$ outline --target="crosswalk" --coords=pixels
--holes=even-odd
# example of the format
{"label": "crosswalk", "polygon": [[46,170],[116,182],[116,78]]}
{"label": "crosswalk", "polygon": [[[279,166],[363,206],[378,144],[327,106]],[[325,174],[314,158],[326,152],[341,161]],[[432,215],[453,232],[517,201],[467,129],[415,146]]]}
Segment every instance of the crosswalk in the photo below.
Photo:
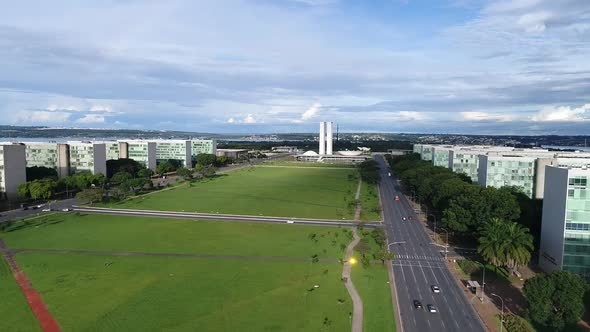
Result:
{"label": "crosswalk", "polygon": [[420,255],[414,255],[400,254],[395,256],[398,259],[413,260],[417,260],[436,261],[444,261],[443,257],[434,256]]}

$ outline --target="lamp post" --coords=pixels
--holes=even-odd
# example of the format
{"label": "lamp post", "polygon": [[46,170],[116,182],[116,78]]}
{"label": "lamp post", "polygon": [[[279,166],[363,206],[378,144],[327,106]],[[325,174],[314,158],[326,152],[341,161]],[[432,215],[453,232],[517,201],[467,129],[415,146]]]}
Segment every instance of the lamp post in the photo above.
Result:
{"label": "lamp post", "polygon": [[437,220],[435,215],[433,214],[428,214],[428,216],[432,216],[434,220],[434,227],[433,229],[435,237],[435,242],[436,240],[436,230]]}
{"label": "lamp post", "polygon": [[445,254],[445,260],[447,259],[448,247],[449,247],[448,232],[445,228],[439,228],[444,231],[445,231],[446,235],[446,239]]}
{"label": "lamp post", "polygon": [[486,268],[484,264],[478,261],[473,261],[475,262],[481,265],[482,265],[483,272],[482,281],[482,289],[481,300],[482,304],[484,302],[485,290],[485,272]]}
{"label": "lamp post", "polygon": [[492,296],[494,296],[498,297],[501,301],[501,317],[500,328],[500,332],[502,332],[504,319],[503,320],[504,314],[504,305],[503,298],[498,295],[494,293],[491,293]]}

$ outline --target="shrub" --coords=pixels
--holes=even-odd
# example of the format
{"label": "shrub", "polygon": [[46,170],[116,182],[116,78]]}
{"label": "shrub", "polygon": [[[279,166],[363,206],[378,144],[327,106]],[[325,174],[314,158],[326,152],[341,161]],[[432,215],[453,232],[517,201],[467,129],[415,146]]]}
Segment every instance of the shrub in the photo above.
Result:
{"label": "shrub", "polygon": [[480,265],[470,260],[458,260],[457,263],[464,273],[470,275],[477,271],[480,267]]}
{"label": "shrub", "polygon": [[534,332],[529,326],[526,321],[522,318],[518,316],[509,314],[504,316],[504,326],[507,332]]}

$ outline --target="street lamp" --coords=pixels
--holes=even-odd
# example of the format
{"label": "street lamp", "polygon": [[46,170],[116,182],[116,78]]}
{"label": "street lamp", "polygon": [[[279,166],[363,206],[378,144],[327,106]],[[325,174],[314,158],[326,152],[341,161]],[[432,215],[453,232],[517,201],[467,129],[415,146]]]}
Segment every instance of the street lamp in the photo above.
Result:
{"label": "street lamp", "polygon": [[[448,234],[449,234],[447,230],[444,228],[439,228],[444,231],[445,231],[446,235],[446,239],[445,254],[445,261],[447,258],[448,249],[449,245]],[[436,237],[436,234],[435,235]]]}
{"label": "street lamp", "polygon": [[484,302],[485,290],[485,272],[486,268],[484,264],[478,261],[473,261],[475,262],[481,265],[482,265],[483,270],[482,283],[482,289],[481,300],[482,304]]}
{"label": "street lamp", "polygon": [[435,242],[436,240],[436,230],[437,220],[435,215],[433,214],[428,214],[428,216],[432,216],[434,220],[434,229],[433,227],[435,238]]}
{"label": "street lamp", "polygon": [[500,332],[502,332],[503,325],[504,319],[503,320],[504,314],[504,305],[503,298],[496,294],[492,293],[490,294],[493,296],[494,296],[498,297],[501,301],[501,317],[500,328]]}

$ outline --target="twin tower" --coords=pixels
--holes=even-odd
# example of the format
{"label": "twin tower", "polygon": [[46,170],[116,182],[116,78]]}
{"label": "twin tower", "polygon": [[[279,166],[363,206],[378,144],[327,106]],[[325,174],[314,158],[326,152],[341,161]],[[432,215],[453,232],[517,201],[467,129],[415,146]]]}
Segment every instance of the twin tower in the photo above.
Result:
{"label": "twin tower", "polygon": [[333,122],[320,122],[319,145],[319,155],[333,155]]}

